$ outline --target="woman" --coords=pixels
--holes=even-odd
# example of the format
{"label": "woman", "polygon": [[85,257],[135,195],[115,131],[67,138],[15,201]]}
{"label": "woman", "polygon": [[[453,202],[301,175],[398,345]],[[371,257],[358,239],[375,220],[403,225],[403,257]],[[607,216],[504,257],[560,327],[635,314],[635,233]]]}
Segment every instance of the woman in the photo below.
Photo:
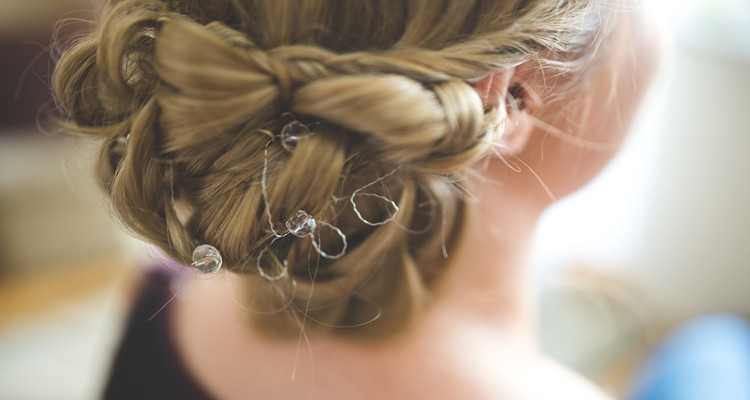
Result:
{"label": "woman", "polygon": [[110,3],[101,28],[66,51],[55,71],[55,91],[75,130],[104,138],[101,166],[102,183],[122,224],[197,274],[208,273],[207,279],[187,278],[171,303],[167,275],[151,276],[156,288],[147,284],[132,317],[107,388],[106,398],[345,399],[394,398],[466,399],[605,398],[596,388],[541,356],[535,346],[532,290],[524,264],[526,250],[538,216],[550,203],[587,183],[614,154],[651,75],[654,56],[645,36],[641,13],[627,4],[603,4],[586,0],[422,1],[199,1],[127,0]]}

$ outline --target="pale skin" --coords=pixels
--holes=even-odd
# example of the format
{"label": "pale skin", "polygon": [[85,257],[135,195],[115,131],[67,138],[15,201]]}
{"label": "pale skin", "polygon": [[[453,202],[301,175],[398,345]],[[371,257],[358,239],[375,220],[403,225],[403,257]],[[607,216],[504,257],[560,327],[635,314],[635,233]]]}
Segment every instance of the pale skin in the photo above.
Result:
{"label": "pale skin", "polygon": [[[554,124],[563,131],[571,131],[582,122],[560,119],[561,108],[545,104],[545,83],[538,75],[525,73],[533,64],[495,73],[475,86],[483,99],[504,98],[510,86],[523,81],[525,88],[524,109],[508,114],[513,130],[501,153],[510,161],[514,155],[525,162],[521,172],[513,172],[497,156],[474,167],[469,189],[477,199],[463,244],[450,258],[451,268],[435,291],[435,302],[403,335],[380,343],[351,342],[324,335],[313,335],[307,341],[271,341],[254,333],[243,319],[244,310],[235,303],[238,276],[223,273],[209,280],[192,279],[171,305],[172,333],[185,365],[208,392],[221,399],[560,399],[605,399],[609,397],[579,376],[545,358],[537,349],[533,289],[526,265],[528,249],[539,216],[553,201],[539,182],[540,178],[556,197],[562,197],[588,182],[614,155],[617,145],[603,149],[587,149],[557,138],[532,122],[536,119]],[[593,112],[585,125],[589,130],[582,136],[615,145],[622,140],[656,67],[659,52],[642,11],[629,16],[634,34],[628,37],[615,82],[617,96],[607,107],[615,107],[616,113]],[[594,104],[605,104],[611,81],[595,85]],[[571,154],[580,162],[571,168]]]}

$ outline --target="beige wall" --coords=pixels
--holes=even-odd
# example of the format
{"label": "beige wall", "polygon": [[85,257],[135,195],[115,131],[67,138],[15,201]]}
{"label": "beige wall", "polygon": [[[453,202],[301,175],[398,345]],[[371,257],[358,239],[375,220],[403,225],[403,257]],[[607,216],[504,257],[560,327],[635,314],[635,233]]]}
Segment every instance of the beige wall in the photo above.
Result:
{"label": "beige wall", "polygon": [[15,130],[12,135],[0,136],[0,273],[22,274],[88,265],[116,258],[125,251],[127,242],[108,216],[107,207],[93,177],[93,160],[97,152],[92,143],[84,143],[68,137],[49,137],[33,131]]}
{"label": "beige wall", "polygon": [[[691,21],[693,25],[677,22],[666,51],[663,68],[646,102],[633,132],[634,136],[616,162],[592,185],[550,212],[541,226],[535,262],[544,275],[572,265],[588,265],[618,279],[663,320],[676,321],[686,316],[715,311],[735,311],[750,316],[750,139],[750,3],[730,0],[712,2],[695,0],[691,18],[707,18]],[[727,14],[704,15],[702,6],[729,4]]]}
{"label": "beige wall", "polygon": [[51,26],[62,16],[67,14],[71,16],[80,16],[85,13],[99,3],[97,0],[0,0],[0,35],[6,36],[10,34],[16,35],[27,32],[42,29],[46,29]]}

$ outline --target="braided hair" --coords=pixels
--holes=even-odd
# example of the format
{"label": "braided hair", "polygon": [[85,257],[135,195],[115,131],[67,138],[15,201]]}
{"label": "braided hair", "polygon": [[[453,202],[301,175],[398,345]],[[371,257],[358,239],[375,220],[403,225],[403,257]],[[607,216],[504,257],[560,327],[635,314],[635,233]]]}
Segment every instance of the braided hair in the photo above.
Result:
{"label": "braided hair", "polygon": [[[560,73],[579,70],[591,57],[586,50],[602,40],[600,10],[589,0],[480,1],[374,0],[250,1],[126,0],[110,2],[99,29],[70,47],[59,60],[54,77],[54,91],[74,131],[103,138],[99,175],[117,216],[134,233],[188,266],[195,246],[204,242],[217,247],[230,271],[246,275],[246,306],[258,312],[251,322],[276,334],[294,334],[295,320],[303,313],[319,327],[350,335],[376,335],[399,331],[428,303],[435,284],[449,265],[443,253],[458,244],[468,202],[460,190],[466,168],[490,154],[501,133],[492,128],[505,112],[505,104],[484,105],[472,84],[493,72],[531,60]],[[311,240],[276,235],[273,224],[286,222],[301,210],[345,235],[345,253],[337,231],[321,229]],[[280,134],[291,123],[301,123],[314,133],[287,149]],[[261,258],[275,261],[288,270],[284,280],[268,281],[256,268]],[[319,249],[343,256],[323,258]]]}

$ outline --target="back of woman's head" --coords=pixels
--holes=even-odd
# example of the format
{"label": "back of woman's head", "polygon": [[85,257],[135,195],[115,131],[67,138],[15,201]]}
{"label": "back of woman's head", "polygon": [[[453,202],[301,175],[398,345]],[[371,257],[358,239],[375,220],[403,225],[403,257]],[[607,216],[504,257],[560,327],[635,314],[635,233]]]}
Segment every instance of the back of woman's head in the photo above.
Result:
{"label": "back of woman's head", "polygon": [[104,138],[100,167],[102,184],[111,198],[113,209],[125,226],[187,266],[197,246],[207,244],[217,248],[228,271],[245,275],[245,306],[259,312],[251,318],[260,327],[287,334],[297,329],[295,319],[303,313],[321,327],[347,327],[350,334],[381,334],[398,330],[426,304],[432,287],[448,265],[443,253],[458,242],[468,203],[460,189],[466,168],[488,155],[502,132],[497,128],[507,105],[483,102],[471,84],[494,72],[531,60],[556,72],[579,74],[601,37],[601,17],[590,0],[505,0],[501,1],[369,0],[254,0],[127,0],[109,4],[100,29],[69,47],[57,66],[53,83],[60,105],[70,117],[74,130]]}

